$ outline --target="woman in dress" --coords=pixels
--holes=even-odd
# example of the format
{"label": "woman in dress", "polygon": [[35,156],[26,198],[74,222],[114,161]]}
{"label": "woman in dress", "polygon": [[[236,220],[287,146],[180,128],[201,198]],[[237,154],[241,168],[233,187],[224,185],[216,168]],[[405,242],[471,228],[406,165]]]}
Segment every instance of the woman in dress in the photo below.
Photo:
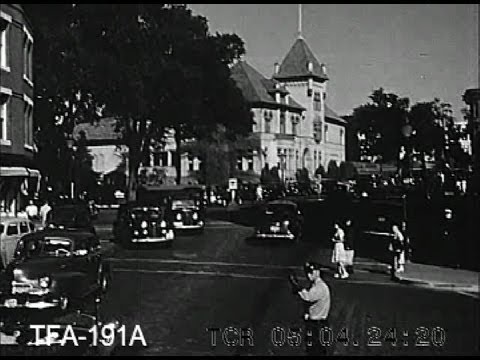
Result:
{"label": "woman in dress", "polygon": [[345,268],[345,251],[344,247],[345,235],[344,230],[340,226],[338,222],[334,223],[335,232],[333,236],[332,241],[334,245],[332,256],[332,263],[337,264],[337,273],[333,276],[336,278],[340,278],[344,279],[349,277],[349,275]]}

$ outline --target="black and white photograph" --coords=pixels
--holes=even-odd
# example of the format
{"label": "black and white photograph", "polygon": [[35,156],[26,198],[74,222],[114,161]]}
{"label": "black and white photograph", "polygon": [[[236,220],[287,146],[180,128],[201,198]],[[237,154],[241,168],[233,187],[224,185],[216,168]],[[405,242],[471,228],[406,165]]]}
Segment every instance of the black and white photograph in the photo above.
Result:
{"label": "black and white photograph", "polygon": [[480,5],[468,4],[1,4],[0,18],[0,356],[480,356]]}

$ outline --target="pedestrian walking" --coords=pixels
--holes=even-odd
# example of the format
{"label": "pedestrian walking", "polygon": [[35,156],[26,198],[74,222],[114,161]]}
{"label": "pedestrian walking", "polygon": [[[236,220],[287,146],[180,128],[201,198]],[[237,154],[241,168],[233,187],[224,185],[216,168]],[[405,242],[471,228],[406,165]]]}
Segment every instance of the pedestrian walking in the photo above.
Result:
{"label": "pedestrian walking", "polygon": [[329,323],[328,318],[330,309],[331,299],[330,290],[328,286],[321,277],[319,264],[307,262],[304,265],[305,274],[310,282],[309,288],[301,288],[298,283],[295,277],[290,278],[295,291],[306,304],[304,317],[305,325],[305,342],[307,355],[312,356],[326,356],[328,348],[327,344],[323,343],[321,336],[321,328],[329,328]]}
{"label": "pedestrian walking", "polygon": [[334,223],[335,232],[332,238],[333,245],[332,259],[332,263],[337,264],[337,271],[334,277],[336,278],[340,278],[344,279],[349,277],[349,275],[345,268],[345,246],[344,248],[345,235],[344,231],[340,226],[338,222]]}
{"label": "pedestrian walking", "polygon": [[46,226],[48,213],[52,210],[51,205],[50,207],[49,202],[47,199],[44,203],[44,204],[40,209],[40,217],[42,222],[42,226]]}
{"label": "pedestrian walking", "polygon": [[[404,271],[404,262],[405,264],[404,253],[405,248],[404,241],[404,236],[400,230],[398,224],[392,224],[392,234],[391,241],[389,245],[389,250],[391,254],[391,258],[390,273],[393,280],[397,279],[397,273]],[[402,252],[403,254],[403,260],[402,257]]]}
{"label": "pedestrian walking", "polygon": [[351,219],[347,219],[345,225],[345,268],[348,274],[354,274],[354,263],[355,247],[354,249],[355,243],[355,231]]}

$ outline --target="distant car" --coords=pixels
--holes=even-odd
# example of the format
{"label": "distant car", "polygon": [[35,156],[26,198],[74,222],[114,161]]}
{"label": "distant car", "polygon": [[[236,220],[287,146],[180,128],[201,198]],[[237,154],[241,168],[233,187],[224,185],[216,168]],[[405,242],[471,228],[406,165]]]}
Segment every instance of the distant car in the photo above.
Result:
{"label": "distant car", "polygon": [[171,246],[175,236],[171,217],[170,210],[165,206],[149,205],[136,202],[120,205],[113,228],[113,232],[115,241],[127,247],[139,243],[164,243]]}
{"label": "distant car", "polygon": [[32,221],[25,218],[17,217],[2,216],[0,226],[0,269],[4,269],[13,258],[14,256],[15,249],[20,238],[24,235],[31,233],[35,231],[35,226]]}
{"label": "distant car", "polygon": [[25,309],[44,310],[58,310],[62,312],[84,308],[86,299],[92,299],[107,291],[110,281],[110,271],[109,264],[103,260],[98,239],[91,232],[73,231],[54,229],[47,229],[23,236],[17,244],[14,260],[9,264],[6,270],[6,277],[10,280],[8,290],[0,295],[0,309],[5,310]]}
{"label": "distant car", "polygon": [[296,203],[286,200],[275,200],[267,203],[258,220],[255,230],[255,239],[283,239],[298,242],[301,238],[303,234],[303,216]]}
{"label": "distant car", "polygon": [[171,205],[171,209],[173,217],[173,224],[175,229],[184,230],[198,230],[202,231],[205,226],[205,217],[204,210],[202,206],[197,200],[189,198],[182,198],[182,195],[172,199]]}
{"label": "distant car", "polygon": [[85,203],[74,203],[72,204],[68,204],[54,205],[52,209],[48,214],[46,228],[54,228],[72,230],[86,231],[96,235],[96,231],[93,225],[90,211],[88,207]]}
{"label": "distant car", "polygon": [[199,231],[203,231],[205,224],[205,210],[206,204],[204,196],[204,190],[202,186],[194,185],[164,185],[160,186],[145,186],[138,190],[138,200],[143,202],[160,204],[168,208],[168,213],[172,216],[171,219],[176,230]]}

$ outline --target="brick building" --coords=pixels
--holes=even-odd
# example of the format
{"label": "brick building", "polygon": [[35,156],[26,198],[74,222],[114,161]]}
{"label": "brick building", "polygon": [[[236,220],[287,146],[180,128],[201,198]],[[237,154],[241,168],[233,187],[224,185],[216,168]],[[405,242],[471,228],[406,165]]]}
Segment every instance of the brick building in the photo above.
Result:
{"label": "brick building", "polygon": [[0,28],[1,32],[0,43],[0,162],[0,212],[15,213],[24,207],[27,200],[32,197],[38,188],[38,182],[40,175],[33,162],[35,147],[33,139],[33,130],[34,82],[32,70],[33,60],[33,38],[31,26],[20,4],[0,4]]}

